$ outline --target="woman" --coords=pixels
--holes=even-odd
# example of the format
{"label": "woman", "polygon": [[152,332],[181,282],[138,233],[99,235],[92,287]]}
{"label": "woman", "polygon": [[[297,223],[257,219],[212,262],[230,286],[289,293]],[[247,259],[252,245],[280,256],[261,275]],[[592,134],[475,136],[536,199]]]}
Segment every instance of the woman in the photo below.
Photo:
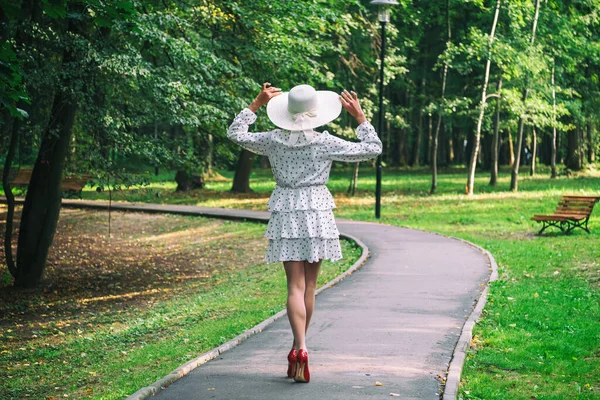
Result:
{"label": "woman", "polygon": [[[332,196],[325,185],[328,180],[332,161],[362,161],[372,159],[381,153],[382,145],[373,127],[366,119],[355,92],[343,91],[341,95],[328,91],[318,91],[307,85],[296,86],[286,93],[264,82],[261,92],[251,104],[237,115],[228,130],[228,137],[247,150],[269,157],[276,183],[275,188],[268,202],[271,213],[265,236],[269,240],[265,262],[283,262],[288,284],[287,312],[294,338],[292,348],[288,356],[288,376],[299,382],[309,382],[308,352],[305,339],[314,308],[316,284],[320,266],[323,259],[337,260],[342,258],[338,231],[332,211],[335,206]],[[350,142],[331,135],[326,131],[318,133],[312,129],[337,119],[343,107],[358,121],[357,133],[360,143]],[[268,118],[280,129],[259,133],[249,133],[248,128],[256,119],[256,111],[266,103]]]}

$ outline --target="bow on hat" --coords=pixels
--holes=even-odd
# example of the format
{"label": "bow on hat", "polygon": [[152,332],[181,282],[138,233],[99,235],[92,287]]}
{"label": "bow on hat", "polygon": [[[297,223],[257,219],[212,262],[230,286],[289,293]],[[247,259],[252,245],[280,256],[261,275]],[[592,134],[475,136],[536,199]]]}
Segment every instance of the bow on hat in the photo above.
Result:
{"label": "bow on hat", "polygon": [[312,109],[305,112],[297,113],[292,115],[292,119],[294,122],[294,129],[291,130],[290,136],[288,142],[289,145],[293,145],[297,143],[301,134],[304,134],[306,141],[309,142],[314,138],[314,131],[308,125],[311,118],[315,118],[317,115],[317,109]]}

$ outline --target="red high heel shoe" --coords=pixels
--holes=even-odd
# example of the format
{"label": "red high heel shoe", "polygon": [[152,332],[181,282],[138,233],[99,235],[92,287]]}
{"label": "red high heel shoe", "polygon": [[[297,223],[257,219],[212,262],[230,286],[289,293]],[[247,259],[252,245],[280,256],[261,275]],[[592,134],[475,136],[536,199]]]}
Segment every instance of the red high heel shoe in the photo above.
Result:
{"label": "red high heel shoe", "polygon": [[308,354],[306,350],[300,349],[297,354],[296,371],[294,378],[295,382],[301,382],[308,383],[310,380],[310,375],[308,363]]}
{"label": "red high heel shoe", "polygon": [[288,378],[294,378],[296,373],[297,352],[295,349],[292,349],[288,355],[287,357],[288,361],[288,367],[287,374]]}

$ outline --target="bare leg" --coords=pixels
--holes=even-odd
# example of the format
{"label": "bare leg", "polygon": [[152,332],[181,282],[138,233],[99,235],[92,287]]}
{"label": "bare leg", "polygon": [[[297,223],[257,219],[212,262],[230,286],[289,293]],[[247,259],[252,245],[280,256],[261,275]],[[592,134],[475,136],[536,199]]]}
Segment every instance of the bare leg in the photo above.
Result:
{"label": "bare leg", "polygon": [[287,280],[288,293],[287,304],[287,313],[293,334],[296,349],[306,349],[305,337],[306,323],[306,318],[307,314],[304,300],[305,288],[305,266],[304,261],[288,261],[284,263]]}
{"label": "bare leg", "polygon": [[[304,302],[306,313],[305,334],[307,333],[314,309],[316,285],[322,260],[315,263],[309,263],[308,261],[304,261],[304,279],[305,283]],[[296,342],[294,338],[292,349],[296,348]]]}
{"label": "bare leg", "polygon": [[315,263],[310,263],[307,261],[305,261],[305,284],[304,301],[306,309],[306,323],[305,332],[307,332],[309,327],[310,321],[312,317],[314,309],[315,301],[315,294],[318,276],[322,260]]}

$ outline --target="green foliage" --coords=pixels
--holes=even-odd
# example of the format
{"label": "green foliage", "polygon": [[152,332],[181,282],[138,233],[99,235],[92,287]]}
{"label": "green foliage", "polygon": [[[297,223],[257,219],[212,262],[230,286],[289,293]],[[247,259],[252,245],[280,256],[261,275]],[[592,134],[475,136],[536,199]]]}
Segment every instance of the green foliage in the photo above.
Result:
{"label": "green foliage", "polygon": [[[12,117],[17,117],[21,119],[28,117],[28,113],[16,105],[22,102],[30,101],[24,88],[20,65],[15,53],[9,42],[4,42],[0,44],[0,105],[9,112]],[[6,121],[0,120],[0,124],[6,123]]]}
{"label": "green foliage", "polygon": [[[51,118],[52,95],[65,77],[78,100],[74,148],[67,163],[69,170],[115,175],[117,168],[109,153],[122,160],[133,157],[155,166],[203,171],[212,166],[232,168],[238,151],[224,136],[231,117],[250,102],[264,80],[287,90],[300,82],[331,90],[353,89],[361,95],[368,119],[377,114],[380,29],[369,1],[343,0],[299,2],[245,1],[115,1],[46,0],[29,2],[0,2],[6,18],[2,23],[8,39],[0,46],[0,103],[14,117],[29,117],[23,128],[24,146],[20,152],[24,159],[35,159],[37,137]],[[404,164],[416,144],[424,154],[429,143],[427,136],[417,144],[417,135],[425,135],[422,115],[442,113],[445,126],[454,130],[453,143],[469,140],[476,116],[495,0],[403,3],[394,8],[388,25],[385,79],[386,119],[391,122],[383,159],[390,165]],[[492,56],[491,86],[502,76],[504,86],[500,127],[514,127],[519,116],[546,133],[555,123],[561,135],[591,121],[594,127],[598,125],[600,66],[599,23],[596,13],[597,0],[551,1],[542,3],[535,45],[530,45],[535,0],[503,1]],[[335,134],[352,137],[352,119],[344,117],[328,128]],[[85,57],[66,63],[61,60],[64,50],[75,48],[84,51]],[[441,74],[445,63],[449,68],[445,100],[441,100]],[[66,34],[67,24],[87,24],[88,28],[75,34]],[[492,108],[487,108],[484,121],[484,134],[492,129]],[[527,86],[530,90],[528,103],[523,104],[518,94]],[[552,106],[551,89],[557,90],[556,119]],[[271,125],[261,117],[255,129],[269,129]],[[462,163],[466,155],[457,154],[449,162]],[[556,84],[550,85],[551,69],[556,68]],[[547,134],[540,135],[540,142],[548,141]],[[406,148],[404,155],[393,149]],[[567,141],[560,141],[565,153]]]}

